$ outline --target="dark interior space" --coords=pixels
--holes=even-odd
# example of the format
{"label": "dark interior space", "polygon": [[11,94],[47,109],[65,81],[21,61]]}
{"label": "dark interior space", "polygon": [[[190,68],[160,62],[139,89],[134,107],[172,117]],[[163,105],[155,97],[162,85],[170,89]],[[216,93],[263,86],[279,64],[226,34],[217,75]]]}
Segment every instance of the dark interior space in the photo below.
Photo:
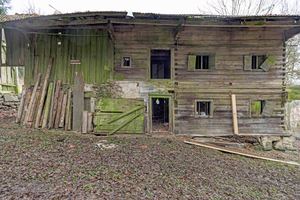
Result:
{"label": "dark interior space", "polygon": [[152,130],[155,131],[168,131],[169,129],[169,99],[167,98],[152,98]]}
{"label": "dark interior space", "polygon": [[170,79],[170,50],[151,50],[151,79]]}

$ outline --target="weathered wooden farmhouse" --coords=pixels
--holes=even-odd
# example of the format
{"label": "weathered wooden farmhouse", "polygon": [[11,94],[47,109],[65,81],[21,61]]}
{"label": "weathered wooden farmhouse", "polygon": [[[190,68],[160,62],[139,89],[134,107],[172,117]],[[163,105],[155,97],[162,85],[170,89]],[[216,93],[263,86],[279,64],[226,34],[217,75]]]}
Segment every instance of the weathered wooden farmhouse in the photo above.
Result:
{"label": "weathered wooden farmhouse", "polygon": [[[177,135],[202,136],[229,136],[235,133],[239,135],[272,136],[286,136],[283,120],[283,106],[286,97],[285,86],[285,41],[300,32],[299,16],[216,16],[194,15],[171,15],[147,13],[133,13],[134,17],[128,16],[126,12],[87,12],[58,15],[32,17],[2,22],[6,43],[6,60],[1,62],[3,66],[25,66],[25,87],[30,94],[34,93],[34,86],[41,72],[41,80],[35,91],[41,96],[44,92],[41,104],[37,94],[34,99],[24,93],[24,104],[30,107],[35,112],[28,114],[29,119],[25,120],[31,127],[56,124],[56,118],[60,123],[58,127],[66,126],[75,130],[81,130],[81,123],[88,121],[88,129],[103,133],[115,133],[171,132]],[[85,115],[93,116],[93,124],[90,118]],[[37,111],[41,105],[44,109]],[[23,114],[29,109],[25,107]],[[50,73],[47,78],[47,68]],[[87,114],[81,111],[93,112]]]}

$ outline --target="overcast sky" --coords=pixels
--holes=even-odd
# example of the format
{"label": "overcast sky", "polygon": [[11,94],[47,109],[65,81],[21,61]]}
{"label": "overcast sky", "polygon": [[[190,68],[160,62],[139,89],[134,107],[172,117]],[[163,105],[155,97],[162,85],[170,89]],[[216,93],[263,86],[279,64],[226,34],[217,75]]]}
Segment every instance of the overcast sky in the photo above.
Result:
{"label": "overcast sky", "polygon": [[[29,0],[35,5],[37,12],[40,8],[41,14],[52,14],[56,11],[48,5],[50,4],[55,8],[63,13],[69,13],[79,11],[83,12],[88,11],[122,11],[143,12],[147,12],[167,14],[199,14],[198,7],[202,6],[206,0],[187,0],[181,1],[171,0],[151,0],[147,1],[135,0],[85,0],[81,1],[77,0]],[[11,0],[11,9],[8,14],[24,13],[25,5],[28,5],[28,0]]]}

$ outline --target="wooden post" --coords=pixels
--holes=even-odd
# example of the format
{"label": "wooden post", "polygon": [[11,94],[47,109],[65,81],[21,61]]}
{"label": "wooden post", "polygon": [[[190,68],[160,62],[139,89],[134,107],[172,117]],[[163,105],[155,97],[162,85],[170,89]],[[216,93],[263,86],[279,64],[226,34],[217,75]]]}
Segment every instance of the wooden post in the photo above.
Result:
{"label": "wooden post", "polygon": [[65,94],[64,93],[63,99],[62,108],[60,116],[59,127],[64,127],[65,118],[65,114],[67,101],[67,96],[69,95]]}
{"label": "wooden post", "polygon": [[50,108],[49,119],[48,129],[50,129],[52,125],[53,108],[54,104],[54,97],[56,82],[56,71],[55,69],[55,73],[53,85],[51,102]]}
{"label": "wooden post", "polygon": [[59,128],[60,115],[61,113],[62,103],[64,95],[64,91],[60,91],[58,102],[57,110],[55,119],[55,123],[54,128],[57,128],[55,129]]}
{"label": "wooden post", "polygon": [[65,125],[65,129],[67,132],[69,124],[70,111],[71,97],[71,87],[68,92],[68,98],[66,112]]}
{"label": "wooden post", "polygon": [[233,126],[234,134],[238,134],[238,127],[237,116],[236,103],[236,99],[235,94],[232,94],[231,96],[232,110]]}
{"label": "wooden post", "polygon": [[47,128],[47,124],[48,120],[49,112],[51,100],[51,96],[52,92],[53,83],[50,83],[49,86],[47,96],[46,102],[44,108],[45,106],[45,112],[42,125],[42,128]]}
{"label": "wooden post", "polygon": [[88,112],[87,115],[88,115],[87,118],[87,132],[90,133],[93,131],[93,120],[92,122],[93,118],[93,112]]}
{"label": "wooden post", "polygon": [[73,98],[73,130],[76,131],[81,131],[82,114],[84,107],[84,83],[83,72],[75,72],[74,75],[74,79]]}
{"label": "wooden post", "polygon": [[54,128],[55,120],[57,109],[58,100],[61,87],[61,80],[58,80],[57,83],[55,92],[54,97],[53,109],[52,113],[51,128]]}
{"label": "wooden post", "polygon": [[84,134],[88,133],[87,132],[87,126],[88,112],[87,111],[83,111],[82,114],[82,119],[81,132]]}
{"label": "wooden post", "polygon": [[16,119],[16,123],[19,123],[21,119],[22,114],[24,107],[25,99],[27,90],[27,86],[24,86],[22,89],[22,93],[19,107]]}
{"label": "wooden post", "polygon": [[46,89],[48,84],[48,80],[50,76],[51,69],[52,67],[53,60],[52,56],[49,60],[47,71],[43,85],[41,92],[41,96],[40,101],[38,107],[37,117],[36,120],[35,124],[35,128],[38,128],[39,126],[39,124],[41,116],[43,109],[44,102],[46,93]]}
{"label": "wooden post", "polygon": [[40,72],[37,77],[36,81],[31,97],[30,102],[28,108],[28,112],[27,110],[26,114],[23,124],[24,125],[28,122],[31,111],[32,111],[33,103],[35,99],[36,94],[40,80],[41,74]]}

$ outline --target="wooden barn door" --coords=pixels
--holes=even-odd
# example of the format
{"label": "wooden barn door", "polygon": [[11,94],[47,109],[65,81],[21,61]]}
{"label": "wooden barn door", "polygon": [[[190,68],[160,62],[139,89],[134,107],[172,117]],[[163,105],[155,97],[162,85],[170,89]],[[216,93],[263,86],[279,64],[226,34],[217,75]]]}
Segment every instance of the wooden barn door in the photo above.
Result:
{"label": "wooden barn door", "polygon": [[96,104],[95,110],[96,109],[94,118],[93,122],[95,126],[95,132],[112,134],[115,133],[144,133],[144,99],[121,99],[101,98]]}

